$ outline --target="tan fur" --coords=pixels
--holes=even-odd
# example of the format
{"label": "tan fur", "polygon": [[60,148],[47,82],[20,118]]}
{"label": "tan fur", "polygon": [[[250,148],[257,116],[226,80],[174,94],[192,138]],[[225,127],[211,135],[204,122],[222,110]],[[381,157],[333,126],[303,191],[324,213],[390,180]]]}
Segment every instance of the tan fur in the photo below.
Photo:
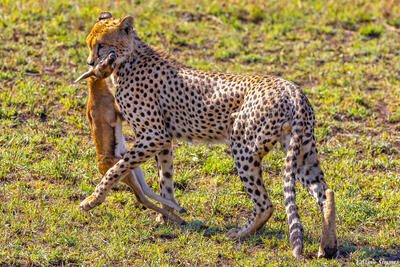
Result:
{"label": "tan fur", "polygon": [[336,222],[336,206],[334,198],[334,192],[328,188],[325,192],[327,197],[326,204],[326,208],[323,212],[322,225],[322,229],[321,240],[319,248],[318,257],[331,257],[336,256],[331,254],[336,254],[337,250],[337,245]]}
{"label": "tan fur", "polygon": [[91,133],[95,144],[98,164],[98,169],[103,176],[111,166],[112,167],[119,159],[115,157],[114,153],[115,149],[114,125],[117,124],[120,117],[119,108],[115,105],[114,97],[108,87],[106,79],[99,79],[95,77],[89,77],[88,84],[89,95],[86,114],[91,126]]}

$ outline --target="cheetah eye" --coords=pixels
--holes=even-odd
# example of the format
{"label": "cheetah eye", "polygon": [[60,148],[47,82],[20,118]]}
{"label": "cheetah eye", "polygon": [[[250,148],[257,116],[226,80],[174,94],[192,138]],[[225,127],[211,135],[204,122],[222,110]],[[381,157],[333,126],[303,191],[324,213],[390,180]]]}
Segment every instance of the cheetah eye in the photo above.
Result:
{"label": "cheetah eye", "polygon": [[100,50],[105,47],[104,46],[103,44],[99,44],[98,46],[97,53],[98,57],[100,57]]}

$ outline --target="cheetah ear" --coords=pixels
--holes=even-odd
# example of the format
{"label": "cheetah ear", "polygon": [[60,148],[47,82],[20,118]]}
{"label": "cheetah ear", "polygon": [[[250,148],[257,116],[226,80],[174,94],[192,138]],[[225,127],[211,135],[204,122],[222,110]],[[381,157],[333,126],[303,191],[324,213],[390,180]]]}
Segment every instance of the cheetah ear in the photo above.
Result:
{"label": "cheetah ear", "polygon": [[133,30],[133,17],[131,16],[127,16],[122,19],[120,24],[120,28],[124,30],[127,34]]}
{"label": "cheetah ear", "polygon": [[104,12],[102,12],[99,14],[98,21],[107,19],[112,18],[112,14],[110,12],[106,11]]}

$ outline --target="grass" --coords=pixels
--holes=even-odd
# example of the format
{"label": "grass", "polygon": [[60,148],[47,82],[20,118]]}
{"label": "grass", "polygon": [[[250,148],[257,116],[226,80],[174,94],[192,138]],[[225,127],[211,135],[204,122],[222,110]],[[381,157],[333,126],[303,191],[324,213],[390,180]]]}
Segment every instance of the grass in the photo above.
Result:
{"label": "grass", "polygon": [[[0,162],[0,265],[285,265],[361,265],[383,262],[400,263],[400,222],[400,88],[400,7],[394,5],[389,14],[381,15],[387,4],[383,1],[290,1],[234,0],[228,1],[160,0],[134,1],[41,1],[0,0]],[[247,198],[225,146],[194,146],[178,142],[175,158],[176,198],[189,212],[183,217],[190,223],[184,227],[159,225],[155,220],[157,214],[141,207],[127,188],[122,185],[111,193],[104,204],[88,213],[81,212],[78,207],[80,201],[90,194],[101,178],[96,168],[95,152],[84,113],[87,96],[85,84],[71,84],[86,68],[87,51],[85,38],[97,18],[98,12],[109,9],[115,16],[134,15],[136,28],[140,36],[148,42],[171,52],[180,60],[196,68],[245,74],[274,74],[293,81],[301,86],[315,108],[317,122],[316,135],[322,166],[329,184],[336,193],[339,257],[332,260],[316,259],[320,234],[320,216],[315,201],[299,186],[298,199],[305,237],[304,259],[293,259],[288,239],[281,174],[284,158],[281,152],[273,151],[263,161],[265,183],[276,210],[264,228],[248,239],[236,242],[225,237],[225,232],[232,227],[243,224],[251,213],[251,203]],[[143,165],[148,182],[155,191],[158,187],[154,160]]]}

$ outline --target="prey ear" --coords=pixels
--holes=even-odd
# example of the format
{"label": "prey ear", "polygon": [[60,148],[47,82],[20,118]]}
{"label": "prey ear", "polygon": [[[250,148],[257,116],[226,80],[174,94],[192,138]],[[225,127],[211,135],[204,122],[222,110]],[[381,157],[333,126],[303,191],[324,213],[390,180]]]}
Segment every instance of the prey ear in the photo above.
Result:
{"label": "prey ear", "polygon": [[102,12],[99,14],[98,21],[107,19],[112,18],[112,14],[110,12],[106,11],[104,12]]}
{"label": "prey ear", "polygon": [[124,30],[127,34],[133,30],[133,17],[131,16],[127,16],[122,19],[120,24],[120,28]]}

